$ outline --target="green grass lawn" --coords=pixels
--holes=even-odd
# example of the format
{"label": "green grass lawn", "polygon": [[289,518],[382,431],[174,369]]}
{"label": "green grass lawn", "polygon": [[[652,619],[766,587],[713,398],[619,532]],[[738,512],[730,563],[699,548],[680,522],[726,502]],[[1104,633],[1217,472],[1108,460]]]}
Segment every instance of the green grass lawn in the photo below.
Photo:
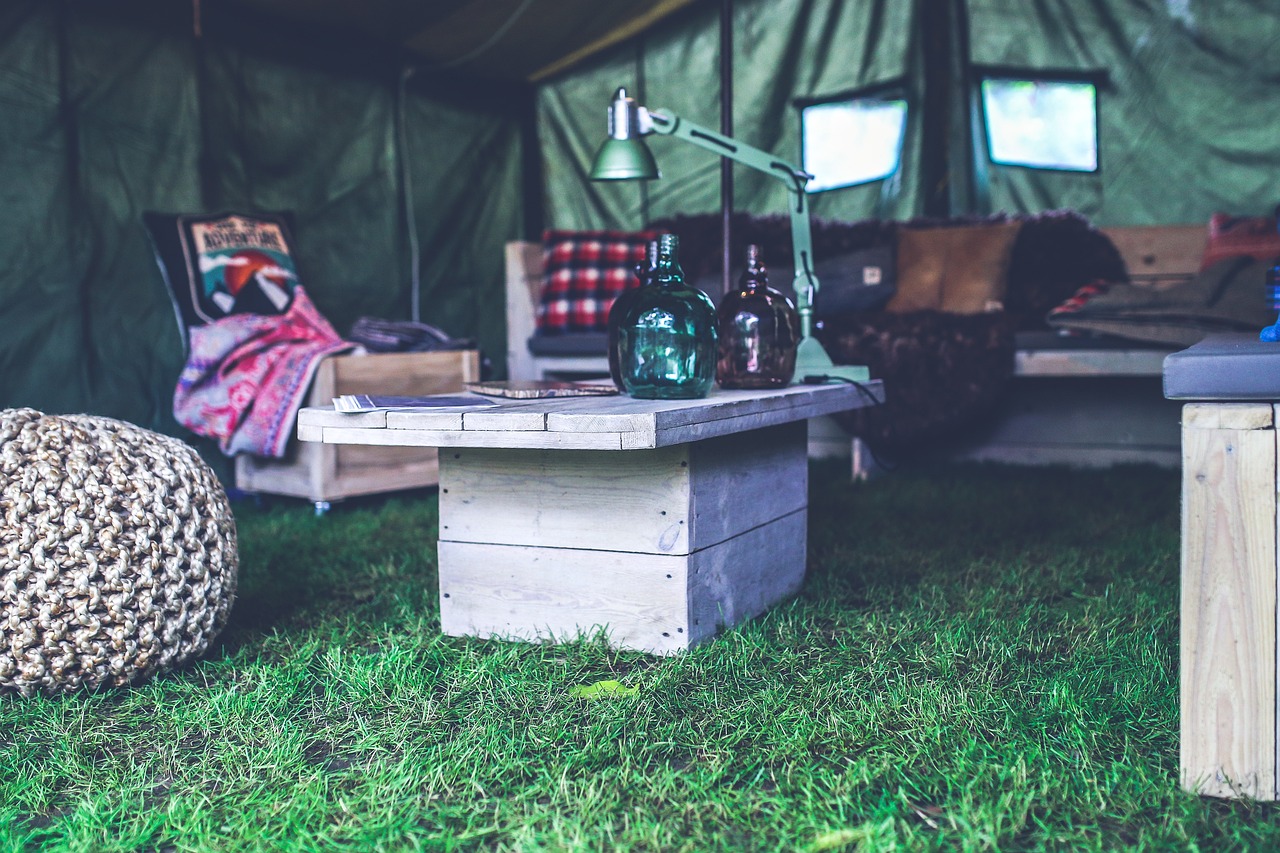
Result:
{"label": "green grass lawn", "polygon": [[[809,576],[800,598],[685,655],[666,659],[610,651],[598,640],[553,647],[441,637],[434,571],[437,499],[429,492],[342,504],[320,519],[304,503],[236,504],[242,556],[240,593],[228,628],[202,661],[134,689],[51,700],[0,699],[0,849],[106,850],[867,850],[1280,849],[1280,810],[1270,804],[1202,799],[1177,788],[1178,481],[1176,472],[1130,467],[1101,472],[983,467],[909,468],[868,484],[850,484],[844,465],[812,468]],[[571,689],[610,678],[636,690],[633,695],[583,700]]]}

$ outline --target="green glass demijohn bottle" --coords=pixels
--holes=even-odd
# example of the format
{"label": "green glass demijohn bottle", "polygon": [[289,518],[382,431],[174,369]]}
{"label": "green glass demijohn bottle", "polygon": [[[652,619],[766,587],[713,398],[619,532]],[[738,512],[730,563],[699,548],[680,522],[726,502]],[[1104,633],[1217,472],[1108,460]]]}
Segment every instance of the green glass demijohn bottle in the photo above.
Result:
{"label": "green glass demijohn bottle", "polygon": [[638,289],[619,316],[617,352],[619,375],[624,390],[633,397],[648,399],[685,399],[705,397],[714,385],[717,347],[717,320],[715,306],[704,292],[687,284],[678,261],[678,238],[672,234],[662,234],[659,241],[657,262],[649,285]]}
{"label": "green glass demijohn bottle", "polygon": [[717,379],[721,387],[727,389],[760,389],[786,386],[793,378],[800,335],[798,313],[786,296],[769,285],[759,245],[748,245],[746,267],[740,279],[738,288],[725,296],[719,307],[719,355],[717,367]]}
{"label": "green glass demijohn bottle", "polygon": [[619,350],[620,330],[622,319],[631,303],[637,296],[641,289],[653,283],[653,275],[657,265],[659,240],[652,240],[647,243],[646,259],[635,266],[635,273],[639,284],[623,291],[612,303],[607,318],[607,332],[608,360],[611,378],[616,388],[622,392],[626,391],[621,375]]}

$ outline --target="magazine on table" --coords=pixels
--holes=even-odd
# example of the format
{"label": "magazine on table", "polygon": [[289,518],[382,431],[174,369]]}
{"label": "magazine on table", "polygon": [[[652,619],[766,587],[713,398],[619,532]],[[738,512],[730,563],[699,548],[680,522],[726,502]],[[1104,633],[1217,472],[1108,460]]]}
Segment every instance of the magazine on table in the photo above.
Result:
{"label": "magazine on table", "polygon": [[466,395],[434,395],[412,396],[351,394],[332,398],[335,410],[342,413],[359,413],[377,411],[420,411],[437,409],[487,407],[497,405],[494,401],[481,397]]}

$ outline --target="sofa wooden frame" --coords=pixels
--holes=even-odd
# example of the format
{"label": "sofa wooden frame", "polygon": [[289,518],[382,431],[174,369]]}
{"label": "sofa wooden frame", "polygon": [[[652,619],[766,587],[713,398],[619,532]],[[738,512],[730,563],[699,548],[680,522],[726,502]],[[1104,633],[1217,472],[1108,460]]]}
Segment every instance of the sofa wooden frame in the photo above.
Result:
{"label": "sofa wooden frame", "polygon": [[[954,452],[962,458],[1037,464],[1109,465],[1121,462],[1142,462],[1177,468],[1180,461],[1178,407],[1163,399],[1160,389],[1163,358],[1176,348],[1112,345],[1093,348],[1063,345],[1046,332],[1019,336],[1015,360],[1015,383],[1004,410],[993,419],[992,429]],[[542,249],[538,242],[518,241],[506,245],[506,294],[508,329],[508,374],[513,378],[552,378],[608,375],[605,355],[549,355],[532,353],[527,343],[535,330],[536,311],[542,285]],[[1161,288],[1196,274],[1208,239],[1205,225],[1172,225],[1101,228],[1118,250],[1134,283]],[[865,473],[869,458],[866,450],[825,423],[810,425],[821,440],[809,442],[813,455],[852,455],[856,473]]]}

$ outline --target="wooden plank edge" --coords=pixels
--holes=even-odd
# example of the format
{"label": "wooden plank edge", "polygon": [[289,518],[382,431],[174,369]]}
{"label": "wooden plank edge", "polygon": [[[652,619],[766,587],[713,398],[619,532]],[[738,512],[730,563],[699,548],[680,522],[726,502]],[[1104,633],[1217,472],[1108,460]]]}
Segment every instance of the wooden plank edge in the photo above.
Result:
{"label": "wooden plank edge", "polygon": [[623,450],[621,433],[552,433],[544,431],[514,431],[373,429],[325,427],[322,440],[326,443],[386,446],[492,448],[509,449],[598,450]]}
{"label": "wooden plank edge", "polygon": [[[585,412],[547,413],[547,432],[591,432],[598,428],[601,432],[640,433],[677,429],[688,426],[767,415],[777,412],[804,411],[809,413],[789,418],[796,420],[866,407],[871,404],[865,396],[868,392],[878,404],[885,402],[883,380],[870,380],[857,387],[843,383],[809,386],[787,386],[791,389],[803,388],[813,391],[804,402],[797,404],[793,395],[778,394],[746,400],[724,400],[720,405],[693,405],[650,411],[609,413]],[[838,394],[831,390],[821,391],[817,389],[840,389]],[[850,395],[856,401],[853,406],[848,401]]]}
{"label": "wooden plank edge", "polygon": [[1188,403],[1183,406],[1182,415],[1182,427],[1188,429],[1218,429],[1259,430],[1272,429],[1275,423],[1275,406],[1270,403]]}

